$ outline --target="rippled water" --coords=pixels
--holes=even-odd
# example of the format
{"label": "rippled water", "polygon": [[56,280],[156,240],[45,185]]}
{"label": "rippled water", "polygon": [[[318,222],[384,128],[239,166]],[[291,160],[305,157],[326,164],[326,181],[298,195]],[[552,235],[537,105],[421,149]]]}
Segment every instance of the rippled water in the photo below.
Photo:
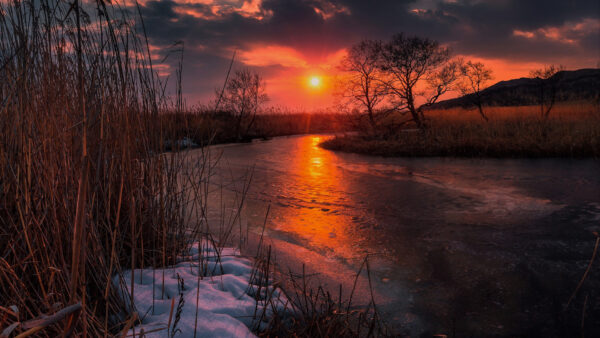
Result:
{"label": "rippled water", "polygon": [[269,141],[214,147],[213,152],[223,152],[217,171],[218,185],[231,192],[241,188],[236,182],[252,168],[252,181],[247,198],[244,220],[253,232],[260,232],[267,204],[272,205],[266,232],[270,236],[326,258],[319,264],[356,269],[366,254],[372,254],[374,279],[381,306],[391,327],[413,334],[443,333],[460,336],[561,336],[580,335],[583,303],[587,294],[584,327],[587,335],[600,334],[600,264],[596,264],[573,304],[565,310],[565,304],[578,282],[592,253],[595,239],[593,232],[600,230],[600,160],[461,159],[429,158],[416,159],[372,157],[331,152],[317,145],[328,136],[308,135],[274,139]]}

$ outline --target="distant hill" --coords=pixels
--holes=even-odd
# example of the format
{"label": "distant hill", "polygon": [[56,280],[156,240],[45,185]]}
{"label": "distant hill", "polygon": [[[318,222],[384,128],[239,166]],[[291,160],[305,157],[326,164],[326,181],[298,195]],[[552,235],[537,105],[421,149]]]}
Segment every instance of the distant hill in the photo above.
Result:
{"label": "distant hill", "polygon": [[[482,99],[482,103],[487,106],[512,106],[535,105],[539,103],[540,81],[543,81],[547,96],[550,88],[554,87],[556,91],[555,102],[576,101],[596,101],[600,99],[600,69],[581,69],[573,71],[563,71],[559,72],[552,77],[546,80],[542,80],[538,78],[522,78],[499,82],[487,88],[481,92]],[[439,108],[443,109],[457,107],[469,107],[474,105],[472,94],[457,98],[438,102],[430,108]]]}

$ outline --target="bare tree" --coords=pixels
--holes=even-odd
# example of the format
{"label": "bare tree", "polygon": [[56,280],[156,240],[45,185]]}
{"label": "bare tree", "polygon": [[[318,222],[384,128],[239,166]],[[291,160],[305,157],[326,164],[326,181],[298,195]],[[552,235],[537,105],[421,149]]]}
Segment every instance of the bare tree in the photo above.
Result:
{"label": "bare tree", "polygon": [[380,55],[379,68],[383,71],[388,73],[389,77],[386,81],[387,88],[393,96],[396,104],[403,110],[410,113],[413,120],[420,129],[426,128],[423,109],[435,103],[439,97],[448,91],[459,75],[458,63],[450,61],[450,51],[446,48],[440,46],[438,42],[426,38],[414,37],[408,37],[401,33],[396,35],[387,43],[383,45]]}
{"label": "bare tree", "polygon": [[460,61],[460,72],[462,76],[461,81],[457,84],[458,89],[462,95],[468,96],[477,107],[481,116],[485,121],[489,121],[483,110],[483,104],[481,95],[481,91],[492,78],[492,70],[488,68],[481,62],[476,62],[468,61],[465,63]]}
{"label": "bare tree", "polygon": [[538,100],[540,107],[540,112],[541,116],[547,119],[555,102],[556,94],[556,90],[558,79],[557,73],[566,69],[561,65],[549,65],[539,69],[533,70],[530,72],[530,76],[535,79],[538,85]]}
{"label": "bare tree", "polygon": [[[265,84],[262,78],[259,74],[248,69],[237,70],[227,83],[225,90],[222,94],[221,102],[223,108],[234,116],[235,124],[234,128],[237,139],[240,140],[247,134],[254,122],[257,113],[261,105],[269,100],[265,92]],[[222,93],[217,92],[218,95]]]}
{"label": "bare tree", "polygon": [[371,131],[375,129],[377,124],[376,117],[376,109],[385,99],[388,92],[387,88],[383,80],[383,75],[378,66],[379,55],[382,45],[381,41],[365,40],[351,47],[347,55],[342,61],[340,69],[345,72],[346,75],[341,82],[341,90],[339,95],[347,99],[352,103],[363,107],[368,118]]}

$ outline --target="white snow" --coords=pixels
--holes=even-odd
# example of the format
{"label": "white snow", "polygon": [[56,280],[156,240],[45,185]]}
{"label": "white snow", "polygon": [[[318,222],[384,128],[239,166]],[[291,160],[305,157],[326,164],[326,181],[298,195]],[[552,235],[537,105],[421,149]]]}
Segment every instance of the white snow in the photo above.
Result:
{"label": "white snow", "polygon": [[[249,328],[257,322],[256,318],[260,318],[263,310],[262,302],[257,303],[252,295],[258,286],[248,283],[252,277],[253,261],[239,256],[236,250],[224,247],[220,255],[220,265],[217,261],[217,252],[211,247],[203,243],[202,247],[204,263],[199,265],[199,252],[198,243],[194,243],[188,255],[175,266],[162,269],[134,269],[133,303],[142,323],[127,332],[128,337],[140,337],[143,328],[144,337],[167,337],[176,330],[174,337],[195,337],[212,337],[255,337]],[[113,278],[113,282],[121,291],[121,296],[129,308],[131,289],[131,270],[123,272],[121,280],[118,275]],[[284,298],[278,289],[269,289],[280,300]],[[284,301],[278,301],[277,307],[285,310]],[[170,327],[168,326],[172,303],[174,304]],[[177,307],[181,307],[180,319],[176,320]],[[199,272],[204,271],[202,280],[198,278]],[[184,286],[182,290],[179,283],[182,279]],[[163,271],[164,273],[164,290],[163,287]]]}

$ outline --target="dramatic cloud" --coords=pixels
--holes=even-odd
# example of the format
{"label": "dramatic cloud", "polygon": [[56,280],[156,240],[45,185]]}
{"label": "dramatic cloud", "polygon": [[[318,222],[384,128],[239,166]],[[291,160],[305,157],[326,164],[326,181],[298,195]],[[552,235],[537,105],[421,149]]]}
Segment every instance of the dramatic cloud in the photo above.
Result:
{"label": "dramatic cloud", "polygon": [[278,46],[263,46],[240,52],[240,60],[245,64],[251,66],[257,66],[262,67],[276,65],[284,67],[299,68],[308,68],[308,63],[298,51],[290,47]]}
{"label": "dramatic cloud", "polygon": [[[598,1],[530,0],[383,0],[375,1],[353,0],[168,0],[141,2],[142,11],[151,42],[160,57],[166,55],[175,41],[185,42],[184,68],[184,90],[189,103],[209,100],[216,87],[221,85],[234,50],[237,50],[235,67],[250,67],[259,71],[265,77],[273,103],[307,107],[308,103],[323,104],[330,93],[312,93],[302,86],[307,77],[316,74],[326,77],[335,76],[336,66],[347,48],[362,39],[386,39],[399,32],[433,38],[452,48],[456,54],[487,62],[494,67],[497,80],[527,75],[529,69],[549,63],[560,63],[570,68],[594,67],[600,59],[600,5]],[[169,69],[167,65],[160,70],[164,73]]]}

